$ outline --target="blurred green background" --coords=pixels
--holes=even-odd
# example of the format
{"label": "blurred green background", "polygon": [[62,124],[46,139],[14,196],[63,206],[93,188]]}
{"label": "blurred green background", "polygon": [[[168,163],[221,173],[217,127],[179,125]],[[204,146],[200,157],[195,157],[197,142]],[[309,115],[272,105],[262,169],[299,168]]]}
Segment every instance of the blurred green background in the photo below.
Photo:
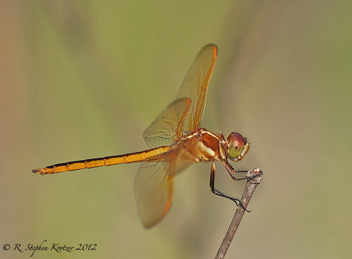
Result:
{"label": "blurred green background", "polygon": [[[0,251],[0,258],[21,258],[30,256],[30,251],[23,254],[12,250],[15,243],[38,245],[44,240],[62,245],[97,244],[97,251],[76,251],[68,255],[72,258],[214,258],[236,208],[230,201],[214,196],[209,189],[210,164],[195,164],[176,178],[174,201],[171,211],[162,222],[150,230],[145,230],[139,220],[133,193],[133,180],[139,165],[134,164],[80,171],[50,176],[39,176],[31,173],[31,169],[66,161],[119,154],[147,149],[141,134],[167,105],[174,100],[185,75],[197,54],[204,45],[215,42],[219,48],[219,55],[209,90],[206,110],[202,126],[216,133],[238,131],[250,139],[251,149],[243,161],[235,165],[241,168],[260,167],[265,174],[262,183],[257,189],[249,206],[253,213],[246,214],[225,258],[351,258],[352,218],[351,214],[352,146],[351,128],[352,106],[352,5],[350,1],[141,1],[35,1],[1,1],[0,6],[0,94],[0,150],[1,194],[0,245],[11,244],[11,251]],[[240,198],[245,183],[233,182],[222,166],[217,164],[217,186],[228,193]],[[57,253],[36,251],[33,258],[67,258],[67,252]]]}

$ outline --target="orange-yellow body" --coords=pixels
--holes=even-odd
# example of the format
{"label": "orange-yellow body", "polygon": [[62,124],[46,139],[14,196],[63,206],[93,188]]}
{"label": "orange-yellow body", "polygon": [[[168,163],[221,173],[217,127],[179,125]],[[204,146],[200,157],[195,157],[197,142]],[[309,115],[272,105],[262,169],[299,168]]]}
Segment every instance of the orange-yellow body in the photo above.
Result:
{"label": "orange-yellow body", "polygon": [[139,152],[93,159],[75,161],[57,164],[38,169],[32,170],[36,174],[45,175],[96,167],[141,162],[140,166],[135,178],[134,187],[139,214],[144,226],[148,228],[160,221],[168,212],[172,203],[175,175],[190,164],[200,162],[211,162],[210,188],[213,193],[220,196],[229,198],[235,201],[236,199],[226,195],[216,189],[214,185],[215,179],[215,161],[220,161],[233,179],[238,180],[235,169],[229,164],[228,159],[235,162],[240,161],[249,149],[249,143],[240,133],[232,132],[226,140],[221,132],[217,135],[200,127],[204,112],[209,82],[216,62],[218,51],[215,45],[209,44],[200,51],[185,77],[176,99],[157,117],[144,133],[144,138],[150,149]]}

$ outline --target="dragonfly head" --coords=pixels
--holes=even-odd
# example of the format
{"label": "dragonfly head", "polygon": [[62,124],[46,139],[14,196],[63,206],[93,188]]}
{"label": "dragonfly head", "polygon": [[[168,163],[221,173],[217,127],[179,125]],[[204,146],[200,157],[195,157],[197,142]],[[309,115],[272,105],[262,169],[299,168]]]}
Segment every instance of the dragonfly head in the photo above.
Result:
{"label": "dragonfly head", "polygon": [[231,132],[227,139],[227,152],[228,158],[235,162],[242,160],[245,154],[248,152],[249,148],[249,144],[248,139],[243,137],[240,133],[236,132]]}

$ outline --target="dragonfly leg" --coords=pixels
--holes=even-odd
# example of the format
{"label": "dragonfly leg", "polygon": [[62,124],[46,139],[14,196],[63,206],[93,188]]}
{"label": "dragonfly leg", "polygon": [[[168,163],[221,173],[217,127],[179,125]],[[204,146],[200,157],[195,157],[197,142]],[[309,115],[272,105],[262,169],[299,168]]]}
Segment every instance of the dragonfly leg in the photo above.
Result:
{"label": "dragonfly leg", "polygon": [[232,167],[227,161],[223,161],[223,164],[225,168],[228,172],[233,180],[239,181],[240,180],[251,179],[249,178],[253,175],[250,172],[253,170],[243,169],[237,169],[237,170]]}
{"label": "dragonfly leg", "polygon": [[221,197],[227,198],[234,202],[237,206],[241,206],[245,211],[250,212],[250,210],[248,210],[245,208],[240,200],[241,199],[235,198],[224,193],[215,188],[215,163],[213,162],[211,167],[210,182],[210,186],[212,193]]}

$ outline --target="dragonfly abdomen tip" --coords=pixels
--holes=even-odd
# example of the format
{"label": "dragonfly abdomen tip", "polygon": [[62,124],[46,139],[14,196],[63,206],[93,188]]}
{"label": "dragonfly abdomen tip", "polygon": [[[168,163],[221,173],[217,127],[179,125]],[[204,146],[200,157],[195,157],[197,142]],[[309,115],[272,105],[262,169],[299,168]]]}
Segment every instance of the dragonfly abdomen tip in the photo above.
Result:
{"label": "dragonfly abdomen tip", "polygon": [[32,172],[36,174],[42,174],[42,169],[33,169]]}

